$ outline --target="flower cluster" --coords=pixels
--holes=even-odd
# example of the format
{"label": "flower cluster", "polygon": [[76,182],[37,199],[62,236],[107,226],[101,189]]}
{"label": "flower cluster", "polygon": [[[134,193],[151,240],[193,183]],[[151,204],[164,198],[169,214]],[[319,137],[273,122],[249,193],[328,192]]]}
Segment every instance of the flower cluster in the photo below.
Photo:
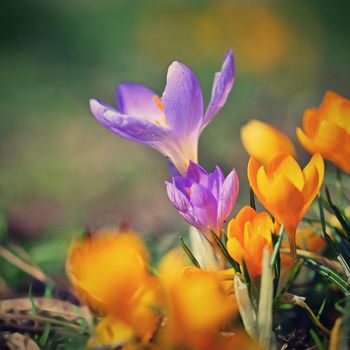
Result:
{"label": "flower cluster", "polygon": [[[104,127],[124,138],[156,149],[169,159],[172,166],[172,180],[164,182],[171,203],[190,226],[190,245],[181,237],[183,251],[175,248],[163,256],[157,266],[151,268],[149,254],[144,244],[135,233],[128,231],[109,232],[105,230],[83,237],[74,243],[68,256],[66,266],[68,276],[76,294],[101,318],[88,343],[89,347],[110,346],[125,349],[234,349],[275,348],[277,339],[273,333],[273,306],[282,303],[303,306],[326,337],[330,332],[314,314],[303,298],[286,293],[303,264],[328,277],[342,291],[350,289],[344,276],[350,277],[349,259],[350,243],[346,238],[346,233],[350,237],[348,217],[334,205],[327,188],[327,199],[320,196],[319,203],[321,221],[304,217],[319,193],[324,179],[324,157],[349,174],[350,146],[350,102],[337,94],[328,91],[320,108],[306,110],[304,117],[304,130],[296,129],[301,144],[313,155],[303,170],[299,165],[295,148],[289,138],[272,126],[254,119],[241,128],[242,143],[250,156],[246,169],[251,190],[250,206],[243,206],[235,217],[227,223],[236,202],[239,186],[236,170],[232,170],[226,177],[218,165],[211,174],[199,165],[197,151],[200,134],[224,105],[233,85],[235,72],[233,54],[230,50],[225,57],[220,71],[215,74],[210,102],[204,112],[202,93],[197,78],[187,66],[178,62],[172,63],[168,70],[166,86],[161,96],[141,85],[133,83],[121,83],[116,90],[117,108],[95,99],[90,101],[91,112]],[[326,240],[338,254],[338,262],[318,256],[326,246]],[[255,207],[255,195],[265,210],[258,212]],[[245,330],[239,329],[236,321],[239,313]],[[339,333],[335,330],[331,342],[339,341]],[[331,224],[330,214],[338,224]],[[335,270],[343,276],[337,278]]]}

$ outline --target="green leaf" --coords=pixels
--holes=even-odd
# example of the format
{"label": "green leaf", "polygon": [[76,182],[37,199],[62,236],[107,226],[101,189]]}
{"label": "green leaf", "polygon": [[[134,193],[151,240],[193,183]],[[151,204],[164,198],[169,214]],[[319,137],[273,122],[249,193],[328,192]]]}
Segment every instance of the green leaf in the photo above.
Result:
{"label": "green leaf", "polygon": [[350,241],[350,226],[346,219],[342,214],[340,209],[334,204],[333,204],[328,187],[326,185],[325,189],[328,202],[334,214],[338,220],[342,227],[346,233]]}
{"label": "green leaf", "polygon": [[44,331],[40,338],[39,339],[39,345],[42,347],[44,347],[48,339],[50,333],[51,327],[50,323],[48,322],[46,322],[44,327]]}
{"label": "green leaf", "polygon": [[195,267],[201,268],[200,265],[185,242],[182,236],[180,234],[180,243],[183,249],[188,256],[191,261]]}
{"label": "green leaf", "polygon": [[348,293],[348,288],[346,280],[340,275],[336,272],[327,266],[323,265],[320,264],[312,259],[310,259],[306,258],[304,262],[305,266],[309,267],[311,269],[317,272],[321,275],[327,278],[332,282],[336,284],[343,293]]}
{"label": "green leaf", "polygon": [[250,206],[255,210],[256,210],[255,197],[252,187],[250,187]]}
{"label": "green leaf", "polygon": [[284,230],[284,225],[282,224],[280,228],[277,242],[274,247],[274,250],[271,258],[271,262],[270,263],[272,267],[274,265],[278,255],[279,255],[279,249],[280,249],[283,238]]}
{"label": "green leaf", "polygon": [[216,242],[217,245],[226,259],[234,269],[237,272],[241,272],[240,266],[239,265],[230,255],[225,246],[222,242],[221,240],[213,230],[210,230],[215,242]]}
{"label": "green leaf", "polygon": [[277,305],[282,296],[286,293],[297,277],[303,264],[303,260],[298,260],[290,272],[287,280],[283,287],[273,300],[273,304],[274,306]]}
{"label": "green leaf", "polygon": [[349,279],[350,275],[350,268],[343,256],[339,251],[330,237],[326,231],[326,223],[323,206],[322,200],[320,196],[318,196],[318,200],[320,213],[320,218],[324,237],[329,245],[330,245],[332,249],[335,253],[337,258],[341,265],[345,273],[348,277]]}

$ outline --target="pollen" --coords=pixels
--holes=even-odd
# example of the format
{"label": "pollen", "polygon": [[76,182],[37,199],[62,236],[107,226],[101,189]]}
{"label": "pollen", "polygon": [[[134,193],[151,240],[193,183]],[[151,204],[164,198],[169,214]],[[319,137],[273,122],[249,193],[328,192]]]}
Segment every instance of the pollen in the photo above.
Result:
{"label": "pollen", "polygon": [[163,112],[164,112],[164,106],[160,98],[158,97],[160,96],[155,95],[153,98],[153,100],[157,107]]}
{"label": "pollen", "polygon": [[[159,96],[155,95],[154,97],[153,95],[153,100],[156,105],[161,112],[164,112],[164,106]],[[164,115],[161,118],[154,121],[158,126],[163,126],[167,127],[168,125],[167,121]]]}

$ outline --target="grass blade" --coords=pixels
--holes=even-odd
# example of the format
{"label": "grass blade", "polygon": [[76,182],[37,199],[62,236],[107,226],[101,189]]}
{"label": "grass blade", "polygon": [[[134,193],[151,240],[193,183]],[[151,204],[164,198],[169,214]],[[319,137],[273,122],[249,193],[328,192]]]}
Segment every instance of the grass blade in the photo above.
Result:
{"label": "grass blade", "polygon": [[180,234],[180,242],[181,246],[195,267],[201,268],[200,265],[185,242],[182,236]]}
{"label": "grass blade", "polygon": [[226,259],[234,269],[237,272],[241,272],[240,266],[239,265],[230,255],[225,246],[222,242],[221,240],[213,230],[211,230],[211,233],[213,237],[215,242],[222,253]]}

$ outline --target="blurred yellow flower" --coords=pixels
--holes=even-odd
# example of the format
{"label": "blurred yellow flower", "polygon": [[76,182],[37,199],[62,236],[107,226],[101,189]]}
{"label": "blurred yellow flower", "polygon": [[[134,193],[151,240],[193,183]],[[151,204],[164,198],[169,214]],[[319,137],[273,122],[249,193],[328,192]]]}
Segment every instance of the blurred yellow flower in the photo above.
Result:
{"label": "blurred yellow flower", "polygon": [[[116,232],[103,230],[93,235],[82,237],[73,243],[66,261],[66,269],[68,277],[78,295],[91,307],[103,315],[109,315],[122,326],[122,331],[116,333],[112,338],[124,337],[131,334],[147,340],[153,333],[158,316],[151,308],[158,303],[158,289],[157,280],[150,275],[147,268],[148,253],[141,240],[132,232]],[[106,320],[95,330],[102,333],[95,339],[105,339],[103,333],[106,328],[106,324],[110,325],[110,319]]]}
{"label": "blurred yellow flower", "polygon": [[130,341],[134,335],[133,329],[131,327],[117,319],[112,316],[106,316],[98,323],[94,331],[94,335],[89,339],[87,346],[90,348],[95,348],[105,346],[120,346]]}
{"label": "blurred yellow flower", "polygon": [[321,155],[316,153],[302,171],[296,160],[291,155],[284,153],[280,153],[274,157],[266,169],[255,159],[251,157],[248,164],[248,177],[250,184],[259,200],[274,216],[277,221],[281,224],[283,223],[289,238],[292,254],[295,255],[296,247],[295,237],[297,226],[312,203],[320,189],[324,175],[324,163]]}
{"label": "blurred yellow flower", "polygon": [[268,124],[257,120],[251,120],[241,128],[241,139],[247,153],[265,166],[267,166],[275,155],[279,153],[284,152],[296,157],[296,151],[291,141],[287,136]]}
{"label": "blurred yellow flower", "polygon": [[204,271],[193,267],[189,268],[183,266],[181,254],[172,252],[164,258],[159,267],[160,277],[164,282],[165,296],[167,308],[167,313],[166,324],[163,337],[163,343],[166,349],[178,346],[188,346],[197,350],[213,349],[216,340],[223,325],[234,317],[237,312],[235,301],[233,294],[225,291],[216,272],[208,271]]}
{"label": "blurred yellow flower", "polygon": [[229,223],[227,231],[227,235],[228,239],[227,244],[227,248],[232,258],[242,265],[244,259],[244,261],[251,277],[256,277],[262,274],[262,263],[264,247],[267,247],[272,253],[272,242],[271,235],[274,229],[274,226],[271,217],[265,212],[258,214],[253,208],[246,206],[240,210],[235,219],[232,219]]}
{"label": "blurred yellow flower", "polygon": [[297,135],[300,142],[306,150],[313,154],[318,152],[326,159],[331,161],[344,171],[350,174],[350,101],[347,99],[329,90],[325,95],[322,103],[318,109],[314,108],[307,109],[304,114],[303,123],[304,130],[297,128]]}

